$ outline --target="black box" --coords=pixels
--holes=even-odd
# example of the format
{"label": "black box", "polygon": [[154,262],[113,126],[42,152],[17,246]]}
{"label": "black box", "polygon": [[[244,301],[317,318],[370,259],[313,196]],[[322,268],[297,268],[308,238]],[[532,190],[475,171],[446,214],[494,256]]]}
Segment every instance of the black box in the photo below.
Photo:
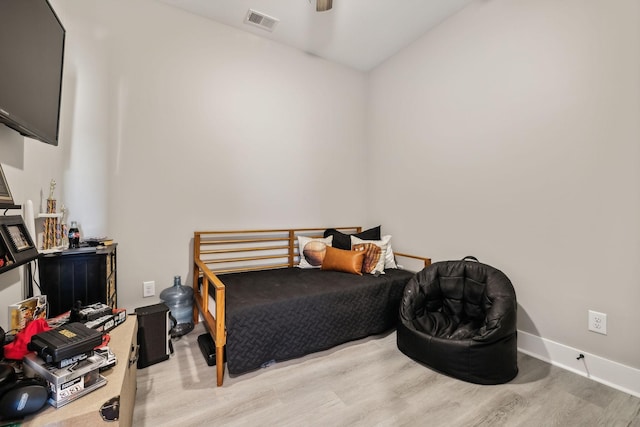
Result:
{"label": "black box", "polygon": [[205,333],[198,336],[197,340],[198,344],[208,366],[214,366],[216,363],[216,353],[215,344],[210,334],[209,333]]}
{"label": "black box", "polygon": [[167,305],[163,303],[162,303],[134,309],[138,319],[138,343],[140,347],[140,351],[137,366],[140,369],[168,359],[172,350],[169,319],[169,309]]}
{"label": "black box", "polygon": [[73,322],[48,331],[37,334],[31,337],[31,341],[28,345],[28,349],[32,351],[36,351],[39,357],[43,359],[46,363],[60,364],[62,361],[70,359],[83,354],[89,354],[96,347],[102,343],[102,333],[96,330],[88,328],[84,324],[77,322]]}

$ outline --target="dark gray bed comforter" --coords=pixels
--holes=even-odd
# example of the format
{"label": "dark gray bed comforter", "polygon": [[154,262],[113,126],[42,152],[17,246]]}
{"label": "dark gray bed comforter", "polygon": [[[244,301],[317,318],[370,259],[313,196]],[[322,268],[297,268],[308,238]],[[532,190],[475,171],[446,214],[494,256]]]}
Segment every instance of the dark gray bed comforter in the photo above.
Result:
{"label": "dark gray bed comforter", "polygon": [[254,370],[272,362],[287,360],[330,348],[343,343],[390,330],[397,324],[399,307],[405,285],[415,273],[398,269],[388,269],[385,274],[377,277],[370,275],[359,276],[346,273],[313,269],[285,268],[281,269],[227,274],[219,276],[226,286],[227,368],[230,374],[239,374]]}

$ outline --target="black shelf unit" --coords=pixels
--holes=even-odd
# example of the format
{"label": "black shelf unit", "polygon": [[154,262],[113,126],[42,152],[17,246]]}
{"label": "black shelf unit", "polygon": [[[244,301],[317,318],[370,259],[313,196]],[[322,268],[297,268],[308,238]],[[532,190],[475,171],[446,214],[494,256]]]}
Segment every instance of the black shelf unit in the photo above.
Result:
{"label": "black shelf unit", "polygon": [[76,301],[81,301],[83,305],[100,302],[115,308],[117,307],[117,277],[116,273],[117,261],[117,243],[108,246],[86,247],[65,250],[60,252],[45,254],[39,259],[39,272],[41,293],[47,296],[49,304],[49,316],[54,317],[71,309]]}

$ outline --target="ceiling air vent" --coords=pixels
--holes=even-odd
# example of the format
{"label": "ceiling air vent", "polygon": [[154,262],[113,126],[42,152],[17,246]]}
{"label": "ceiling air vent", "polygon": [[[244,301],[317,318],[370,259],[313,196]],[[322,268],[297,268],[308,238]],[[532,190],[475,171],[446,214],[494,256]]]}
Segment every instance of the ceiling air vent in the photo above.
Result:
{"label": "ceiling air vent", "polygon": [[278,19],[269,16],[251,9],[249,9],[245,19],[245,23],[251,24],[268,31],[272,31],[279,21]]}

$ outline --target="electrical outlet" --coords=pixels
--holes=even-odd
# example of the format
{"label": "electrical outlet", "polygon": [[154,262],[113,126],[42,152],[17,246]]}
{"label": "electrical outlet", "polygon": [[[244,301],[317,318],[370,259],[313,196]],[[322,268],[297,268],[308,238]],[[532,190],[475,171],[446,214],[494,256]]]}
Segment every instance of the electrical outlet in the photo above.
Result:
{"label": "electrical outlet", "polygon": [[147,281],[143,282],[143,297],[151,297],[155,295],[155,281]]}
{"label": "electrical outlet", "polygon": [[588,314],[589,314],[588,319],[588,329],[594,332],[606,335],[607,333],[607,315],[604,313],[597,312],[589,309]]}

